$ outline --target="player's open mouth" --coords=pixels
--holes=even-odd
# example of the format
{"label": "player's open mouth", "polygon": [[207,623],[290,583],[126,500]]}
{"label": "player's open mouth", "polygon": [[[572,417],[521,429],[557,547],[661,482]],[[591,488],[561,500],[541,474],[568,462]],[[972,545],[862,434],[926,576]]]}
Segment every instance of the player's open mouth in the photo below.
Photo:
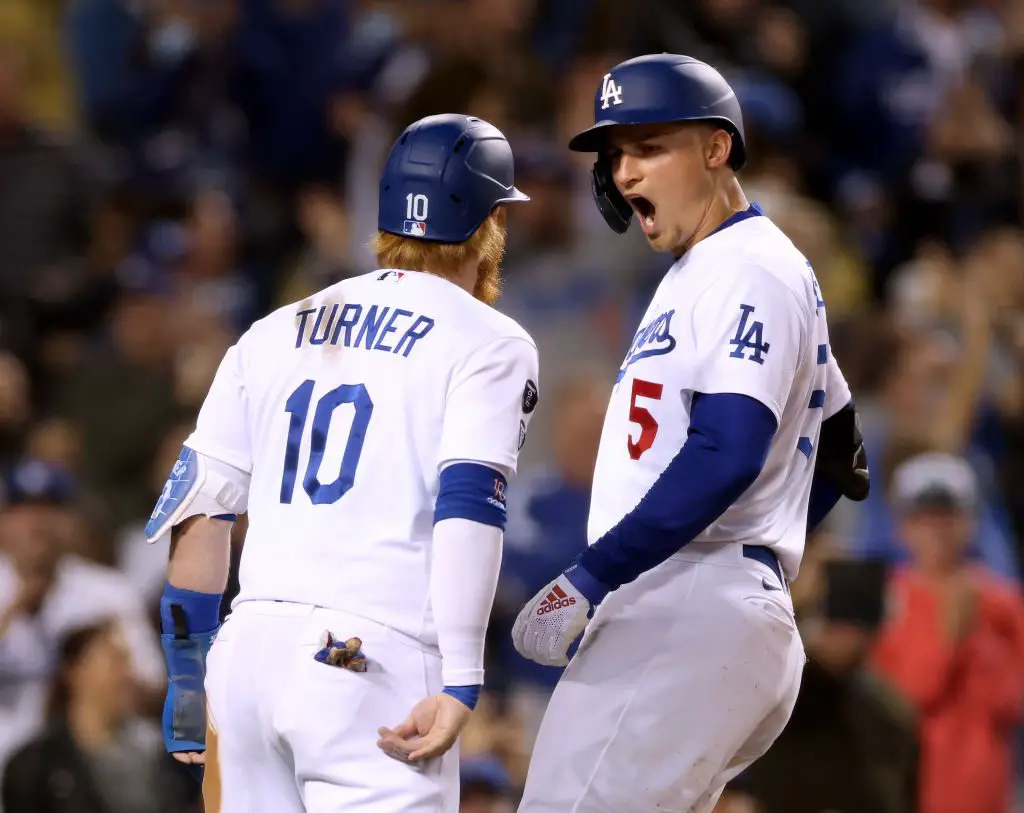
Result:
{"label": "player's open mouth", "polygon": [[654,227],[655,211],[655,206],[647,199],[638,195],[632,195],[627,197],[628,203],[632,206],[645,233],[649,234]]}

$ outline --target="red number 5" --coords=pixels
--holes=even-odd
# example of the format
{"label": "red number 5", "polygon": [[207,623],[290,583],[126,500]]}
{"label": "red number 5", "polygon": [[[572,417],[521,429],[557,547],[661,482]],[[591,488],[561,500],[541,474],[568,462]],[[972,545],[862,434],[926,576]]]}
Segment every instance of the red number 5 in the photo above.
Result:
{"label": "red number 5", "polygon": [[653,444],[658,430],[658,424],[654,417],[649,410],[636,404],[638,397],[660,400],[662,396],[663,388],[662,384],[647,381],[634,378],[632,386],[629,421],[640,426],[641,432],[639,438],[635,441],[630,433],[627,444],[630,457],[634,460],[638,460]]}

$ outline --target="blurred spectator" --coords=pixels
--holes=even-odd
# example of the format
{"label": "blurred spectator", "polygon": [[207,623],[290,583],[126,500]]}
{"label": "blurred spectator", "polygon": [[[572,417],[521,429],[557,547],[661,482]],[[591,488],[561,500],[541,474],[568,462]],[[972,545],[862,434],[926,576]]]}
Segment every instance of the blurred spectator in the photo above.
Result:
{"label": "blurred spectator", "polygon": [[0,7],[0,37],[18,45],[26,58],[25,85],[26,118],[39,125],[64,129],[73,127],[75,114],[70,79],[60,37],[60,17],[65,0],[7,0]]}
{"label": "blurred spectator", "polygon": [[460,738],[460,754],[463,759],[498,759],[510,778],[510,782],[519,788],[524,784],[530,756],[530,750],[524,735],[522,716],[499,695],[489,690],[483,693],[473,716]]}
{"label": "blurred spectator", "polygon": [[342,145],[330,127],[327,109],[338,76],[344,69],[352,3],[341,0],[251,0],[244,5],[235,41],[238,73],[236,93],[249,126],[251,168],[258,178],[290,194],[305,183],[330,182],[338,177],[343,161]]}
{"label": "blurred spectator", "polygon": [[80,438],[73,424],[60,419],[52,418],[39,421],[33,424],[25,441],[24,456],[56,464],[70,470],[77,470],[80,462]]}
{"label": "blurred spectator", "polygon": [[127,264],[119,281],[121,287],[111,313],[110,334],[105,342],[85,355],[66,375],[59,388],[56,403],[57,414],[77,425],[82,442],[81,474],[85,490],[105,504],[104,529],[111,534],[130,521],[146,515],[153,509],[146,476],[161,438],[182,418],[183,409],[178,403],[174,364],[183,325],[169,298],[171,290],[166,271],[141,261]]}
{"label": "blurred spectator", "polygon": [[185,224],[183,259],[178,271],[180,294],[185,300],[186,314],[193,332],[225,333],[232,340],[248,328],[255,319],[255,294],[252,281],[238,265],[239,229],[238,215],[230,198],[222,191],[210,189],[198,192],[191,204]]}
{"label": "blurred spectator", "polygon": [[514,813],[515,807],[511,778],[502,763],[495,757],[482,756],[462,760],[460,766],[460,781],[461,785],[459,813]]}
{"label": "blurred spectator", "polygon": [[885,480],[902,447],[936,448],[970,457],[986,485],[980,492],[972,552],[1003,577],[1019,578],[1015,541],[996,485],[991,442],[987,442],[979,419],[985,414],[987,374],[992,356],[996,301],[986,293],[993,286],[981,256],[969,256],[960,272],[947,250],[928,245],[919,252],[914,283],[918,291],[904,290],[902,328],[888,330],[891,343],[882,359],[880,392],[858,395],[866,447],[880,486],[856,509],[860,525],[853,531],[855,547],[866,555],[880,556],[897,563],[907,557],[896,535]]}
{"label": "blurred spectator", "polygon": [[183,813],[189,792],[184,775],[174,769],[164,750],[161,734],[156,724],[138,717],[133,702],[132,677],[128,667],[131,652],[114,621],[103,621],[68,632],[56,649],[56,679],[50,694],[46,731],[18,751],[4,770],[1,799],[4,813]]}
{"label": "blurred spectator", "polygon": [[59,639],[71,629],[110,616],[116,617],[129,644],[131,672],[144,702],[154,703],[162,693],[167,678],[157,638],[137,593],[119,573],[67,551],[68,515],[64,510],[74,496],[74,484],[66,470],[40,461],[23,461],[8,472],[4,482],[5,499],[0,518],[0,723],[0,763],[9,756],[10,750],[37,732],[42,723],[47,690],[55,668],[51,655]]}
{"label": "blurred spectator", "polygon": [[277,295],[277,304],[281,305],[300,300],[323,288],[357,273],[349,256],[351,238],[349,210],[344,200],[324,186],[315,185],[304,188],[298,198],[298,221],[305,241],[298,255],[294,258],[290,272]]}
{"label": "blurred spectator", "polygon": [[919,813],[916,801],[918,749],[911,713],[888,689],[867,677],[863,670],[883,618],[884,563],[834,560],[826,562],[822,595],[816,612],[800,620],[808,657],[798,700],[789,724],[772,748],[731,784],[717,813],[820,813],[824,811],[857,811],[861,813]]}
{"label": "blurred spectator", "polygon": [[37,324],[79,294],[84,281],[82,255],[87,244],[88,222],[94,194],[81,155],[71,148],[65,137],[39,129],[27,120],[24,95],[25,53],[0,38],[0,244],[5,248],[0,255],[0,341],[34,361]]}
{"label": "blurred spectator", "polygon": [[[116,566],[137,591],[147,607],[156,616],[162,591],[167,579],[167,565],[170,554],[170,533],[151,544],[146,543],[145,528],[149,515],[145,514],[121,529],[115,542],[115,558]],[[184,443],[194,426],[190,423],[179,425],[171,429],[161,443],[154,459],[146,482],[155,507]]]}
{"label": "blurred spectator", "polygon": [[552,468],[531,472],[527,470],[510,485],[509,498],[510,513],[503,553],[501,599],[511,609],[510,617],[494,619],[498,644],[503,657],[501,665],[505,680],[512,682],[514,703],[524,718],[528,746],[532,744],[546,704],[562,670],[525,660],[511,647],[511,625],[523,602],[558,574],[586,546],[591,484],[610,388],[597,376],[579,374],[564,379],[540,396],[543,401],[556,405],[547,433],[526,441],[545,451]]}
{"label": "blurred spectator", "polygon": [[[611,382],[640,314],[632,312],[631,283],[638,267],[629,261],[634,245],[629,239],[621,241],[616,250],[609,250],[607,239],[583,235],[568,204],[573,192],[573,168],[564,150],[543,146],[525,147],[517,159],[517,186],[532,198],[529,205],[509,213],[509,243],[503,265],[503,287],[498,309],[517,320],[533,337],[543,360],[542,375],[545,381],[562,382],[582,366],[592,366],[602,371]],[[555,414],[555,410],[538,410],[534,426],[543,428]],[[523,460],[529,465],[532,455],[544,448],[537,445],[523,451]],[[605,227],[606,235],[616,237]]]}
{"label": "blurred spectator", "polygon": [[17,357],[9,353],[0,353],[0,461],[6,463],[19,453],[25,429],[30,416],[30,396],[28,376],[24,366]]}
{"label": "blurred spectator", "polygon": [[969,563],[965,557],[978,505],[978,485],[971,467],[961,458],[932,452],[903,462],[894,473],[891,494],[899,520],[899,535],[911,553],[912,563],[896,575],[892,585],[891,614],[875,653],[875,665],[913,704],[920,714],[921,750],[921,813],[1004,813],[1010,804],[1014,732],[1024,714],[1024,604],[1017,586],[997,579],[982,566]]}

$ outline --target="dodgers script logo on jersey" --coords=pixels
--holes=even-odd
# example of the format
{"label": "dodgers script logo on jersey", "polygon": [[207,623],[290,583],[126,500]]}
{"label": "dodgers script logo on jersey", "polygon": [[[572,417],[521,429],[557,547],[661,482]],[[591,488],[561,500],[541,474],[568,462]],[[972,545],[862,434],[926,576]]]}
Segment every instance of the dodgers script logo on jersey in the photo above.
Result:
{"label": "dodgers script logo on jersey", "polygon": [[616,377],[616,384],[621,381],[628,367],[644,358],[671,353],[676,348],[676,340],[671,334],[671,320],[675,313],[673,309],[660,314],[639,329],[634,337],[626,357]]}

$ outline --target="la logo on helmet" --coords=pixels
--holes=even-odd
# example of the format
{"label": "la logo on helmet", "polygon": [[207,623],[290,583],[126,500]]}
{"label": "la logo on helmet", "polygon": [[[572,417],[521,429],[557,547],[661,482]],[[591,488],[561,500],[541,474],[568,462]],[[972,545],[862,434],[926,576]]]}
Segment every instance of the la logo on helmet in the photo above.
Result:
{"label": "la logo on helmet", "polygon": [[622,90],[621,85],[616,84],[610,72],[604,76],[603,81],[601,98],[602,104],[602,109],[607,109],[610,104],[617,105],[622,104]]}

